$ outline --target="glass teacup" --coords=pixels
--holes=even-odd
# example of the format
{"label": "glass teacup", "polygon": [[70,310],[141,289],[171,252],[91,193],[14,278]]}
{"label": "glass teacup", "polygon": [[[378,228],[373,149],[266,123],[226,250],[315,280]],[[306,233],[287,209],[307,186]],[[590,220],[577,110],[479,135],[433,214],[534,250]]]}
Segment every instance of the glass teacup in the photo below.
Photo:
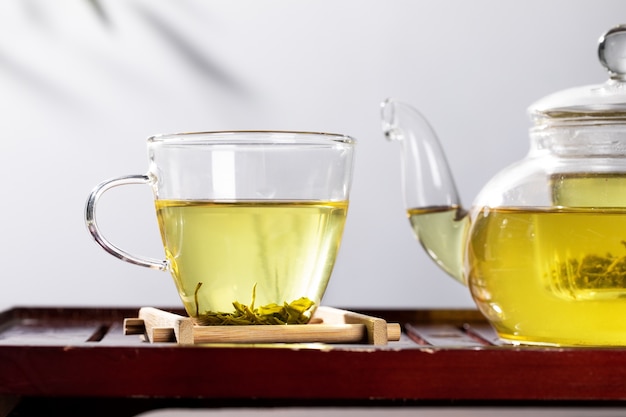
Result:
{"label": "glass teacup", "polygon": [[[187,313],[199,324],[285,324],[306,323],[322,299],[338,254],[348,209],[355,141],[350,137],[336,134],[276,131],[233,131],[176,134],[155,136],[148,139],[149,171],[144,175],[130,175],[105,181],[94,188],[86,204],[85,217],[88,228],[94,238],[107,252],[127,262],[155,269],[170,271]],[[99,230],[96,220],[96,206],[101,195],[112,187],[137,183],[150,185],[153,190],[156,211],[166,260],[155,260],[133,255],[110,243]]]}

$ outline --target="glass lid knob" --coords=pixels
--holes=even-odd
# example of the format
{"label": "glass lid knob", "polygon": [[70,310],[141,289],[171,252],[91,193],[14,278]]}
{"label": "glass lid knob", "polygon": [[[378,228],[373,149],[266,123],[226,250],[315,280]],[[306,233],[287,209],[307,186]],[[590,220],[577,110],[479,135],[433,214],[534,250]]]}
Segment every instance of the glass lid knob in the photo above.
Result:
{"label": "glass lid knob", "polygon": [[602,64],[609,72],[611,79],[621,81],[626,81],[626,25],[619,25],[609,30],[600,38],[598,50],[599,59]]}

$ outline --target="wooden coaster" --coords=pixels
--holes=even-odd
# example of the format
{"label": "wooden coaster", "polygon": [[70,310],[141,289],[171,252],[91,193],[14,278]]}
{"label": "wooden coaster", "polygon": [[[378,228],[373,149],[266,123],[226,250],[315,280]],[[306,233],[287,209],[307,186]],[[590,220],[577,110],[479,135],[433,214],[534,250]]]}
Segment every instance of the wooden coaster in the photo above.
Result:
{"label": "wooden coaster", "polygon": [[151,307],[140,308],[138,318],[128,318],[124,320],[124,335],[141,335],[151,342],[175,342],[181,344],[222,343],[363,343],[375,345],[385,345],[390,341],[400,340],[401,329],[399,323],[388,323],[382,319],[331,307],[319,306],[313,316],[310,324],[294,325],[243,325],[221,326],[199,326],[194,324],[191,318],[175,314]]}

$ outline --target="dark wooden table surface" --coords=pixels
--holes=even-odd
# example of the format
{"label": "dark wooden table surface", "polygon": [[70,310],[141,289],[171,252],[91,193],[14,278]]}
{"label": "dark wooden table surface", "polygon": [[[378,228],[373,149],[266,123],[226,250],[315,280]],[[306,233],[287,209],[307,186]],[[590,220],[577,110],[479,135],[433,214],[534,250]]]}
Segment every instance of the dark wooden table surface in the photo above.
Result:
{"label": "dark wooden table surface", "polygon": [[123,318],[136,317],[138,309],[104,308],[36,308],[20,307],[0,313],[0,415],[19,416],[52,415],[50,410],[59,409],[59,415],[108,415],[112,406],[117,410],[116,415],[134,415],[142,410],[171,405],[195,407],[202,406],[336,405],[373,404],[387,406],[403,406],[409,404],[602,404],[620,407],[626,398],[626,348],[552,348],[502,345],[479,313],[469,310],[359,310],[364,313],[402,324],[402,339],[383,346],[360,344],[223,344],[184,346],[171,343],[145,343],[137,336],[124,336]]}

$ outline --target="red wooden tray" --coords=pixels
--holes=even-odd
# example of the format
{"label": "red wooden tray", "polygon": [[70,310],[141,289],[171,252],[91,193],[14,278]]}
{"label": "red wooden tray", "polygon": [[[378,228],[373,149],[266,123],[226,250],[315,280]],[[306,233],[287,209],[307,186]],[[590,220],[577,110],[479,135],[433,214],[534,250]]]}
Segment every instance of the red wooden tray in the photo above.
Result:
{"label": "red wooden tray", "polygon": [[403,324],[402,339],[384,346],[365,345],[291,344],[184,345],[142,342],[139,336],[123,336],[123,318],[135,317],[139,309],[77,308],[15,308],[0,313],[0,398],[31,397],[109,397],[124,398],[147,397],[174,398],[299,400],[438,400],[457,401],[468,400],[579,401],[602,400],[620,401],[626,399],[626,349],[518,347],[499,344],[494,333],[476,311],[402,311],[364,310],[360,312]]}

